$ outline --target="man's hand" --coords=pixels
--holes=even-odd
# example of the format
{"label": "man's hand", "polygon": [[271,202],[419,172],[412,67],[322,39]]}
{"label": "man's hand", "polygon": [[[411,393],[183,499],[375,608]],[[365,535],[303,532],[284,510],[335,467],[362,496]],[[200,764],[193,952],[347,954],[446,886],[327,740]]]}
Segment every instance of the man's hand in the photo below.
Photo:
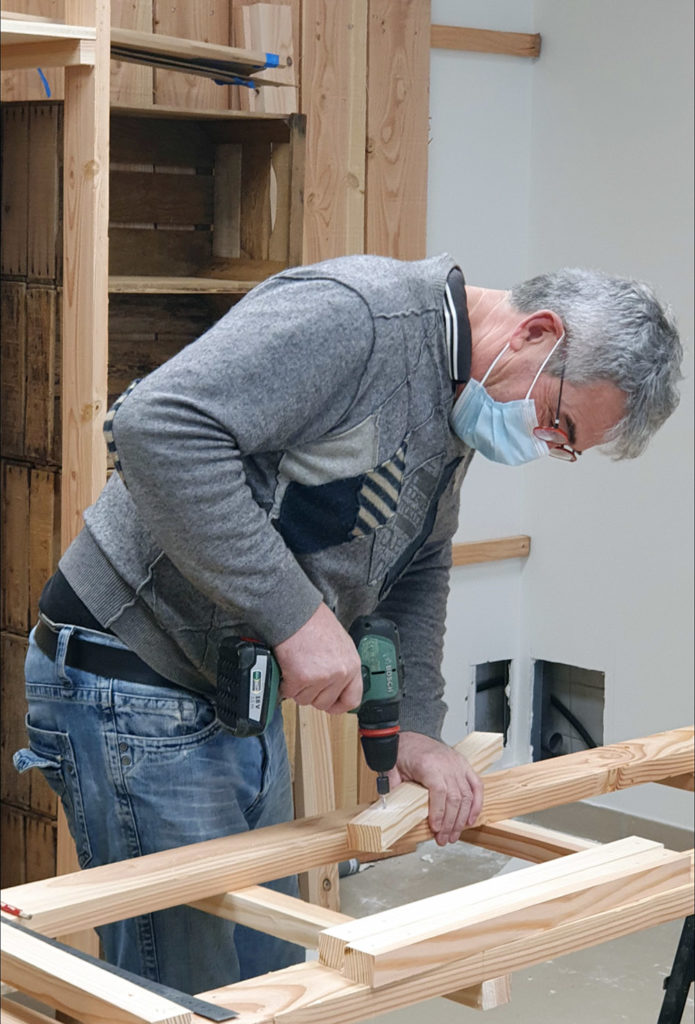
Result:
{"label": "man's hand", "polygon": [[418,782],[429,790],[429,824],[439,846],[457,842],[463,829],[474,824],[482,809],[483,789],[482,782],[463,756],[452,748],[425,735],[411,732],[401,732],[399,740],[399,753],[396,767],[388,776],[392,788],[406,780]]}
{"label": "man's hand", "polygon": [[309,620],[294,634],[277,645],[274,650],[282,675],[281,695],[295,700],[299,705],[310,705],[333,714],[344,713],[359,705],[362,699],[363,687],[360,658],[354,643],[349,635],[326,605],[322,603]]}

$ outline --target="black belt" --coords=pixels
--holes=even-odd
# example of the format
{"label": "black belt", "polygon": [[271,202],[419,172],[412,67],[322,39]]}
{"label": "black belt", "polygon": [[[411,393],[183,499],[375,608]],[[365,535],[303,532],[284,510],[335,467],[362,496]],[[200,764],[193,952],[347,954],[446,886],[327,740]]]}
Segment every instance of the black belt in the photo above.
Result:
{"label": "black belt", "polygon": [[[73,633],[68,642],[65,658],[65,664],[70,667],[108,678],[115,678],[148,684],[171,686],[176,685],[152,669],[132,651],[112,647],[95,642],[82,635]],[[40,618],[34,634],[35,640],[40,650],[52,660],[55,660],[61,625],[54,629],[44,619]]]}

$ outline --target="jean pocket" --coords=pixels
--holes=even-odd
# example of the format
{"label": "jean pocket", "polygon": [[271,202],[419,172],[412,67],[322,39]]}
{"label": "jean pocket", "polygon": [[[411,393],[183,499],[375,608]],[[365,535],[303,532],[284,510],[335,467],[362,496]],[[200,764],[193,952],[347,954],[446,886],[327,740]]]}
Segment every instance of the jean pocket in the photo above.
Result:
{"label": "jean pocket", "polygon": [[72,744],[67,733],[34,728],[27,715],[26,726],[30,746],[17,751],[13,758],[14,766],[20,774],[34,768],[38,768],[48,784],[61,800],[77,850],[79,863],[82,868],[87,867],[93,856],[86,821],[78,772]]}

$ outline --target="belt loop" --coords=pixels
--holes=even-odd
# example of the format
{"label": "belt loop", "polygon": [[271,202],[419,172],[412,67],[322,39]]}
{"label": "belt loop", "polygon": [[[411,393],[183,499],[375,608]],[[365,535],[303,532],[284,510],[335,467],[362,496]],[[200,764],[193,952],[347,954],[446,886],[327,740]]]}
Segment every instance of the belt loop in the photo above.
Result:
{"label": "belt loop", "polygon": [[74,682],[66,675],[66,666],[65,661],[69,643],[72,637],[76,627],[72,624],[61,627],[58,636],[55,658],[54,660],[58,677],[62,684],[65,690],[74,688]]}

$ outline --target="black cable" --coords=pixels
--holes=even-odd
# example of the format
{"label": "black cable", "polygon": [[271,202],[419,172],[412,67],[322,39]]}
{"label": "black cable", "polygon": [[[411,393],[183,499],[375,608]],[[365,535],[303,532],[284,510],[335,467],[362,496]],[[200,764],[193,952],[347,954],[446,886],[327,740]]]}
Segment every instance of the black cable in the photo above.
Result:
{"label": "black cable", "polygon": [[596,748],[598,745],[583,725],[563,702],[552,693],[550,696],[550,704],[560,712],[574,728],[585,743],[590,748]]}

